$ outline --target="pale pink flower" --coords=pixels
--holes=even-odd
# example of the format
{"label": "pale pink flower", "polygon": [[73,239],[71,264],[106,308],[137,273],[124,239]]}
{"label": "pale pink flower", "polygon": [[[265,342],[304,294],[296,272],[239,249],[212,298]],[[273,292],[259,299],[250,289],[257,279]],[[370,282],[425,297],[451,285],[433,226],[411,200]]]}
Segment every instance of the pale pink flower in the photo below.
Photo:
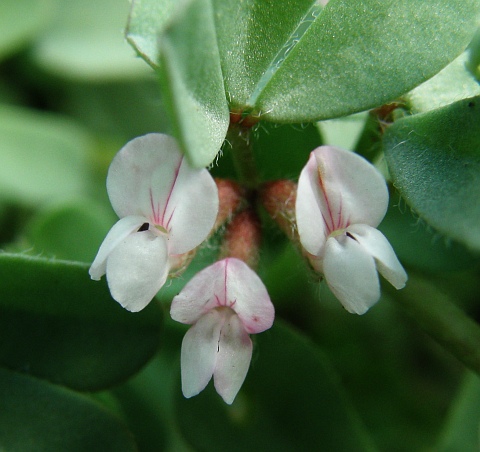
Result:
{"label": "pale pink flower", "polygon": [[305,250],[312,255],[311,261],[318,271],[324,275],[327,283],[334,294],[349,312],[363,314],[380,299],[379,271],[397,290],[405,286],[407,276],[388,240],[376,228],[385,215],[388,205],[388,192],[384,178],[377,169],[366,160],[357,154],[331,146],[321,146],[313,151],[299,178],[295,211],[300,241]]}
{"label": "pale pink flower", "polygon": [[204,241],[214,224],[218,210],[218,196],[215,182],[206,169],[194,169],[181,153],[175,140],[170,136],[152,133],[132,140],[121,149],[111,163],[107,178],[107,190],[113,208],[120,219],[107,234],[89,271],[92,279],[98,280],[105,274],[113,298],[125,308],[134,312],[141,310],[149,303],[166,281],[171,265],[179,255],[192,250]]}
{"label": "pale pink flower", "polygon": [[183,340],[181,355],[182,390],[185,397],[190,398],[203,390],[213,376],[215,388],[227,404],[232,403],[244,381],[249,367],[252,353],[252,342],[248,334],[259,333],[271,327],[274,319],[274,308],[264,285],[255,272],[241,260],[234,258],[227,258],[217,262],[198,273],[173,300],[170,313],[173,319],[182,323],[194,325],[188,330]]}

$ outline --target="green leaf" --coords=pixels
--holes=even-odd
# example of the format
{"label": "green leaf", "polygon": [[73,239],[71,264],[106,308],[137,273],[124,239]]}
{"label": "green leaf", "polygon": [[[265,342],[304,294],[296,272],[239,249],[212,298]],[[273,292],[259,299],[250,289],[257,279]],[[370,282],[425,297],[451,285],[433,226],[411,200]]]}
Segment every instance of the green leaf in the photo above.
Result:
{"label": "green leaf", "polygon": [[151,71],[141,60],[134,58],[135,54],[125,41],[121,31],[125,24],[129,8],[128,2],[120,2],[116,0],[85,0],[81,2],[73,0],[60,0],[53,21],[43,35],[37,40],[33,50],[33,57],[37,64],[47,71],[58,75],[76,80],[89,80],[93,81],[115,79],[129,79],[133,77],[145,76]]}
{"label": "green leaf", "polygon": [[210,450],[214,449],[235,451],[260,450],[288,451],[295,450],[311,450],[314,445],[321,445],[322,450],[349,451],[372,450],[371,446],[346,401],[324,356],[315,346],[300,335],[284,325],[277,319],[272,329],[255,337],[256,345],[253,361],[243,388],[231,406],[226,405],[214,391],[211,382],[204,392],[188,400],[183,398],[178,389],[177,418],[185,438],[198,450]]}
{"label": "green leaf", "polygon": [[106,388],[125,380],[140,369],[153,355],[159,347],[162,311],[154,301],[143,312],[134,314],[127,312],[111,298],[105,281],[97,282],[89,280],[87,265],[70,262],[51,260],[4,253],[0,255],[0,272],[2,276],[0,283],[0,365],[15,370],[21,370],[42,378],[80,390],[94,390]]}
{"label": "green leaf", "polygon": [[428,273],[434,273],[442,271],[452,271],[470,268],[476,262],[474,255],[462,245],[457,242],[442,237],[412,213],[410,208],[403,203],[398,195],[394,194],[390,199],[389,209],[378,229],[386,236],[393,247],[400,261],[404,264]]}
{"label": "green leaf", "polygon": [[219,58],[210,0],[193,0],[180,10],[161,36],[159,73],[161,78],[164,96],[172,118],[175,135],[192,164],[198,167],[208,166],[218,153],[223,143],[229,123],[229,112],[224,93],[223,81]]}
{"label": "green leaf", "polygon": [[101,406],[85,396],[77,394],[67,389],[31,377],[6,370],[0,368],[0,398],[1,402],[0,419],[0,449],[4,451],[20,451],[24,452],[55,451],[83,452],[89,450],[96,450],[116,452],[133,452],[137,450],[132,437],[125,425]]}
{"label": "green leaf", "polygon": [[27,235],[28,242],[32,244],[32,252],[47,257],[84,262],[92,262],[102,241],[113,223],[112,218],[104,209],[91,201],[83,201],[56,206],[39,213],[32,221],[28,228]]}
{"label": "green leaf", "polygon": [[41,31],[47,24],[53,12],[53,4],[52,0],[3,0],[0,4],[0,30],[2,31],[0,42],[0,59],[4,58],[23,47]]}
{"label": "green leaf", "polygon": [[476,81],[471,72],[467,70],[466,66],[468,62],[468,52],[464,52],[450,64],[432,78],[407,94],[405,98],[410,108],[411,113],[418,113],[433,110],[463,99],[480,95],[480,84]]}
{"label": "green leaf", "polygon": [[480,448],[479,432],[480,424],[480,413],[478,408],[480,401],[480,380],[477,374],[468,373],[464,380],[457,397],[452,406],[448,415],[443,437],[436,449],[440,452],[455,452],[459,451],[466,452],[477,452]]}
{"label": "green leaf", "polygon": [[480,249],[480,166],[480,96],[460,101],[433,111],[400,119],[388,128],[384,136],[384,143],[387,162],[395,185],[407,202],[420,217],[440,232],[476,250]]}
{"label": "green leaf", "polygon": [[142,58],[154,68],[158,68],[158,59],[159,55],[158,48],[158,37],[165,28],[171,19],[175,11],[175,5],[178,9],[178,3],[174,0],[132,0],[132,4],[126,30],[126,36],[127,40]]}
{"label": "green leaf", "polygon": [[[268,78],[273,76],[281,57],[285,57],[298,40],[322,9],[322,6],[310,0],[293,0],[282,1],[281,8],[277,3],[258,0],[235,1],[213,0],[218,41],[227,96],[231,106],[245,108],[257,106],[255,99],[262,90]],[[290,122],[295,122],[293,117]],[[294,86],[298,85],[296,80]]]}
{"label": "green leaf", "polygon": [[67,199],[81,195],[86,192],[86,155],[92,144],[90,136],[73,122],[61,117],[12,106],[0,105],[0,183],[0,196],[12,202],[33,205]]}
{"label": "green leaf", "polygon": [[[277,70],[272,70],[268,80],[257,85],[258,96],[253,96],[247,103],[257,110],[265,113],[265,118],[274,121],[305,121],[340,116],[374,107],[396,98],[434,75],[464,50],[476,29],[480,6],[477,0],[454,2],[443,0],[416,1],[410,2],[367,0],[353,2],[348,0],[331,0],[303,34],[297,36],[295,30],[291,30],[296,43],[284,58],[276,62]],[[254,48],[257,54],[264,54],[270,40],[255,42]],[[240,42],[244,41],[244,31],[235,28],[229,32],[240,35]]]}

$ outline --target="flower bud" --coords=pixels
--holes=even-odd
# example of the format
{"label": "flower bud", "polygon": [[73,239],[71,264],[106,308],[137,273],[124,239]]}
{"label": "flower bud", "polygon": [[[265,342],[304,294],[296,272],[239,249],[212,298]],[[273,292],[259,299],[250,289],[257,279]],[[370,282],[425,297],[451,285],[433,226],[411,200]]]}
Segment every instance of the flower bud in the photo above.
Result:
{"label": "flower bud", "polygon": [[216,221],[212,231],[217,230],[220,226],[231,219],[231,218],[241,205],[244,199],[245,191],[240,185],[233,181],[229,180],[216,178],[215,182],[217,186],[219,202],[219,208]]}
{"label": "flower bud", "polygon": [[298,236],[295,218],[295,212],[296,190],[297,186],[293,181],[287,180],[278,180],[276,181],[268,182],[263,185],[260,191],[260,198],[263,205],[267,212],[285,234],[293,241],[298,241]]}
{"label": "flower bud", "polygon": [[261,239],[261,227],[259,218],[253,209],[246,209],[236,215],[228,225],[223,242],[221,247],[220,258],[231,257],[239,259],[248,264],[251,268],[255,268],[258,262],[260,241]]}

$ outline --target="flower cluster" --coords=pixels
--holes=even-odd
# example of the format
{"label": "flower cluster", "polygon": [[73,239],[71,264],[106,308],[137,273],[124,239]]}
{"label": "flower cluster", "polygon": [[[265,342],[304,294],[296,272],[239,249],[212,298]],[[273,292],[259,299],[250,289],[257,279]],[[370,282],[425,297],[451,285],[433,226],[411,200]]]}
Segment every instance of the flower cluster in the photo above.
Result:
{"label": "flower cluster", "polygon": [[388,203],[388,191],[382,175],[368,162],[354,153],[325,145],[313,151],[296,184],[290,181],[268,183],[246,196],[244,189],[232,181],[214,180],[206,169],[194,169],[182,154],[173,138],[160,134],[149,134],[130,141],[121,149],[112,162],[107,177],[107,190],[113,207],[120,219],[107,234],[90,269],[91,279],[99,280],[105,274],[113,298],[128,310],[135,312],[144,308],[172,275],[181,273],[189,263],[198,247],[219,225],[226,224],[219,260],[195,275],[172,301],[170,313],[174,320],[191,326],[183,339],[181,355],[182,390],[185,397],[192,397],[204,389],[212,377],[217,391],[227,404],[232,404],[245,379],[252,355],[252,342],[249,335],[262,332],[271,327],[274,319],[274,308],[264,285],[255,272],[261,235],[261,224],[252,199],[260,199],[265,208],[300,249],[313,269],[324,276],[329,288],[349,312],[364,314],[381,297],[377,270],[397,289],[404,287],[407,276],[388,241],[376,228],[385,215]]}

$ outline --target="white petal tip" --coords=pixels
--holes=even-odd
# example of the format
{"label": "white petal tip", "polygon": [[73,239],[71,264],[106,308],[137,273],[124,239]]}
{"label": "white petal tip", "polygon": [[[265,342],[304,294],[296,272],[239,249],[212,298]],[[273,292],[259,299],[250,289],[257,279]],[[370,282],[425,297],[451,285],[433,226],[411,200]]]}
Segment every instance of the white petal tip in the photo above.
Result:
{"label": "white petal tip", "polygon": [[100,281],[103,274],[101,274],[97,271],[93,269],[90,269],[89,271],[89,275],[92,280],[96,281]]}
{"label": "white petal tip", "polygon": [[223,397],[222,395],[222,398],[226,404],[231,405],[234,401],[237,394],[235,394],[235,396],[233,398],[229,397]]}

